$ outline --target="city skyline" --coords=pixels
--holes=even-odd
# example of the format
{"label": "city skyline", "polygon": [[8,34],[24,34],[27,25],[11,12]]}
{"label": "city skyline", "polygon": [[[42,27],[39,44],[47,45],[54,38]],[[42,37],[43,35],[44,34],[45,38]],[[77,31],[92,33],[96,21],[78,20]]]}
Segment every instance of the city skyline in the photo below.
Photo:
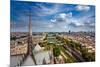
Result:
{"label": "city skyline", "polygon": [[28,15],[30,8],[32,12],[32,27],[33,25],[32,30],[34,32],[65,32],[70,30],[73,31],[95,31],[95,6],[86,5],[70,4],[63,4],[55,3],[39,2],[29,2],[15,1],[11,1],[11,32],[28,32],[28,26],[29,20],[28,22],[29,15],[28,17],[27,13]]}
{"label": "city skyline", "polygon": [[70,4],[51,3],[43,2],[31,2],[17,1],[13,1],[11,0],[11,6],[10,4],[11,10],[10,23],[11,27],[10,32],[10,67],[21,66],[31,66],[38,65],[57,64],[78,63],[83,62],[95,62],[95,6],[86,5]]}

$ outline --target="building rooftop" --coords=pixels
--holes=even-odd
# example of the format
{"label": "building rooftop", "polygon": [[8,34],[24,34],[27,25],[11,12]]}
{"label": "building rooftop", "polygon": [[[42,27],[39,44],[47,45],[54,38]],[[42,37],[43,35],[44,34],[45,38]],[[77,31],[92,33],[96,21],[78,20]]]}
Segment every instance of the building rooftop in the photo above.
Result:
{"label": "building rooftop", "polygon": [[42,49],[38,43],[34,48],[33,51],[33,53],[40,51]]}
{"label": "building rooftop", "polygon": [[23,66],[30,66],[35,65],[35,64],[31,56],[29,54],[28,56],[22,65]]}

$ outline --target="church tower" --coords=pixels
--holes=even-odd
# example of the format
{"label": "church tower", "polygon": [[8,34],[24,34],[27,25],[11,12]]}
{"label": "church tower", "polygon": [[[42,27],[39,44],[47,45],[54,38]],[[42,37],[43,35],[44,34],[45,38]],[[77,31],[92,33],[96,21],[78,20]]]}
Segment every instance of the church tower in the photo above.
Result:
{"label": "church tower", "polygon": [[29,55],[32,55],[32,44],[33,46],[32,39],[32,18],[31,11],[30,9],[29,16],[29,28],[28,41],[28,51]]}

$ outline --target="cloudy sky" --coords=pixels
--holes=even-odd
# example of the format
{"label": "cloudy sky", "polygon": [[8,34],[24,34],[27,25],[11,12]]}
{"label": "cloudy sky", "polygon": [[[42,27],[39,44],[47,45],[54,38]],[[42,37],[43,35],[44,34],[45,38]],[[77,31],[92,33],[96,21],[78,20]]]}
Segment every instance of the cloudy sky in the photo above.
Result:
{"label": "cloudy sky", "polygon": [[32,22],[32,26],[33,32],[65,32],[70,30],[73,31],[95,31],[95,7],[93,6],[87,5],[83,5],[73,4],[75,5],[69,4],[63,4],[53,3],[37,2],[31,2],[15,1],[11,1],[11,22],[10,20],[11,26],[11,32],[27,32],[28,30],[29,16],[29,12],[31,9]]}

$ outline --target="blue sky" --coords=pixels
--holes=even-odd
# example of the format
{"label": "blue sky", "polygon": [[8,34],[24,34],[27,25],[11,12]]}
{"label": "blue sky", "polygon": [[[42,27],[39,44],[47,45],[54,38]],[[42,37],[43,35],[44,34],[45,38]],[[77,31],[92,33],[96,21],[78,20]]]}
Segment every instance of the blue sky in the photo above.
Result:
{"label": "blue sky", "polygon": [[10,20],[11,26],[11,32],[27,32],[28,30],[28,21],[29,23],[28,18],[29,18],[28,14],[30,9],[32,12],[32,26],[33,32],[65,32],[70,30],[73,31],[95,31],[95,6],[86,5],[82,5],[74,4],[75,5],[69,4],[63,4],[55,3],[39,2],[33,2],[17,1],[11,1],[11,22]]}

